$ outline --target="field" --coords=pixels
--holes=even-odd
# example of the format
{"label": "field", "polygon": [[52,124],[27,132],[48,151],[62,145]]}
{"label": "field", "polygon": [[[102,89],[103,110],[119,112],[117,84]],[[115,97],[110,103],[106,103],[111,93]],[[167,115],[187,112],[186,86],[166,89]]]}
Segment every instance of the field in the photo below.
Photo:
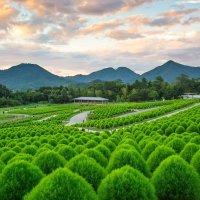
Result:
{"label": "field", "polygon": [[[121,103],[90,106],[74,104],[58,105],[34,105],[0,109],[0,200],[108,200],[200,200],[200,105],[199,100],[173,100],[169,101],[134,103]],[[81,123],[65,126],[72,117],[85,111],[91,112]]]}

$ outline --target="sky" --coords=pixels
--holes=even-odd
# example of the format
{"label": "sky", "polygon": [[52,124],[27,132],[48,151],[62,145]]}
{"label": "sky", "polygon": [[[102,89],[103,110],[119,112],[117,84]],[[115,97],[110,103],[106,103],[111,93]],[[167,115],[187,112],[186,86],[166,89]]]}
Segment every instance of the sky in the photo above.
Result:
{"label": "sky", "polygon": [[66,76],[78,74],[87,74],[108,67],[116,68],[122,66],[128,67],[138,73],[143,73],[170,60],[171,60],[191,66],[200,66],[200,0],[56,0],[0,0],[0,69],[6,69],[21,63],[32,63],[37,64],[54,73],[62,76]]}

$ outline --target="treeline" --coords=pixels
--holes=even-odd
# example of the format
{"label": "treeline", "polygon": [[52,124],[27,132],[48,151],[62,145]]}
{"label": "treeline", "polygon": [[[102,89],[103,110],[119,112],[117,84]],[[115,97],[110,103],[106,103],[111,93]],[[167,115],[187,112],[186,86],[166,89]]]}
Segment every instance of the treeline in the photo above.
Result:
{"label": "treeline", "polygon": [[42,102],[57,103],[65,103],[73,101],[73,98],[81,96],[98,96],[107,98],[111,101],[121,102],[128,101],[151,101],[165,99],[174,99],[181,98],[181,95],[188,92],[193,93],[200,93],[200,80],[194,79],[189,79],[187,75],[182,75],[178,77],[175,83],[168,83],[164,81],[162,77],[158,77],[153,81],[148,81],[145,79],[135,81],[133,84],[123,84],[120,80],[118,81],[105,82],[95,81],[88,85],[82,85],[66,87],[62,86],[58,87],[42,87],[36,90],[18,91],[12,91],[0,84],[0,106],[11,106],[25,104]]}

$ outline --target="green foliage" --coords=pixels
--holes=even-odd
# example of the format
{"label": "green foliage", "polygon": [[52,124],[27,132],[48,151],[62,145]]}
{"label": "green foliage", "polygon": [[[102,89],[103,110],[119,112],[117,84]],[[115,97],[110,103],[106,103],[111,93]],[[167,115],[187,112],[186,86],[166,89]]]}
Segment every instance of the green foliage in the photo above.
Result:
{"label": "green foliage", "polygon": [[175,131],[170,127],[168,127],[165,131],[165,135],[169,136],[169,135],[173,133]]}
{"label": "green foliage", "polygon": [[190,133],[195,132],[197,132],[198,134],[199,130],[199,129],[197,125],[193,124],[191,124],[187,129],[186,131]]}
{"label": "green foliage", "polygon": [[200,181],[197,173],[188,163],[178,156],[171,156],[161,163],[161,164],[156,170],[153,174],[152,179],[152,183],[154,184],[156,191],[157,196],[159,200],[199,200],[200,198],[199,193],[200,195]]}
{"label": "green foliage", "polygon": [[160,164],[163,160],[172,155],[175,155],[176,154],[174,150],[172,148],[164,146],[160,146],[158,147],[152,152],[147,161],[147,165],[149,168],[152,173]]}
{"label": "green foliage", "polygon": [[78,155],[70,160],[67,165],[68,168],[74,172],[85,178],[89,184],[90,183],[93,186],[96,191],[101,181],[105,176],[106,174],[104,168],[102,167],[93,159],[84,155]]}
{"label": "green foliage", "polygon": [[7,164],[7,162],[15,156],[17,155],[16,152],[9,150],[11,151],[8,151],[2,154],[1,156],[1,160],[6,164]]}
{"label": "green foliage", "polygon": [[64,158],[57,153],[52,151],[45,151],[43,152],[36,157],[35,158],[33,162],[36,165],[46,174],[48,174],[52,172],[54,170],[60,167],[64,167],[65,163],[66,162]]}
{"label": "green foliage", "polygon": [[194,155],[191,160],[191,164],[196,170],[200,175],[200,150],[198,150]]}
{"label": "green foliage", "polygon": [[22,200],[24,195],[30,191],[31,189],[37,185],[41,178],[43,178],[43,174],[39,168],[25,161],[17,161],[13,163],[6,166],[2,172],[0,176],[0,199],[3,200]]}
{"label": "green foliage", "polygon": [[150,154],[158,147],[158,143],[153,141],[154,142],[149,142],[145,147],[142,152],[142,154],[145,160],[147,160]]}
{"label": "green foliage", "polygon": [[8,164],[12,163],[16,161],[26,161],[31,163],[33,159],[33,158],[34,157],[29,154],[20,153],[18,154],[14,157],[8,161]]}
{"label": "green foliage", "polygon": [[172,148],[177,152],[175,153],[180,153],[180,151],[184,148],[185,144],[185,142],[181,139],[177,138],[173,138],[167,145],[167,146]]}
{"label": "green foliage", "polygon": [[62,169],[60,168],[55,171],[51,174],[43,179],[24,199],[25,200],[56,200],[54,199],[64,200],[68,199],[69,200],[96,200],[97,198],[95,193],[92,187],[80,176],[74,173],[73,173],[67,169]]}
{"label": "green foliage", "polygon": [[70,160],[72,158],[77,154],[73,148],[69,146],[64,146],[62,147],[58,150],[58,152],[59,154],[64,157],[66,161]]}
{"label": "green foliage", "polygon": [[28,146],[30,145],[26,146],[23,148],[22,153],[29,154],[34,156],[37,151],[37,148],[34,146],[30,146],[32,145]]}
{"label": "green foliage", "polygon": [[182,126],[178,126],[175,131],[175,133],[176,133],[180,134],[185,132],[185,128]]}
{"label": "green foliage", "polygon": [[87,156],[92,158],[103,167],[106,167],[108,163],[108,161],[102,153],[94,149],[88,149],[84,151],[83,154],[87,155]]}
{"label": "green foliage", "polygon": [[3,162],[3,161],[0,160],[0,175],[3,169],[4,169],[5,165]]}
{"label": "green foliage", "polygon": [[156,200],[155,192],[153,187],[149,182],[147,178],[138,171],[134,169],[129,166],[125,166],[121,168],[113,171],[104,179],[99,187],[98,192],[98,196],[99,200],[118,200],[116,199],[125,200]]}
{"label": "green foliage", "polygon": [[193,143],[189,143],[185,145],[184,149],[180,152],[180,156],[185,160],[190,163],[191,160],[193,156],[200,148],[199,146]]}
{"label": "green foliage", "polygon": [[149,175],[149,171],[145,162],[141,155],[134,149],[124,149],[120,148],[122,149],[118,149],[112,153],[109,163],[107,167],[108,172],[110,172],[115,169],[120,168],[126,165],[129,165],[134,168],[138,170],[143,173],[143,174],[147,176]]}
{"label": "green foliage", "polygon": [[108,159],[110,158],[111,154],[110,149],[109,151],[109,147],[108,149],[105,145],[102,144],[98,145],[96,148],[95,146],[95,150],[99,151],[100,152]]}

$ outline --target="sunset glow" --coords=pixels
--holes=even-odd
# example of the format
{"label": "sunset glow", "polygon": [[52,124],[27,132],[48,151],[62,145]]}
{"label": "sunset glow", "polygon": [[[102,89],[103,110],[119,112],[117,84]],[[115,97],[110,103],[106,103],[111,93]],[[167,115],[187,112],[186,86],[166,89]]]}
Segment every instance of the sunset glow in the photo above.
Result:
{"label": "sunset glow", "polygon": [[114,67],[125,66],[137,72],[142,73],[164,63],[168,60],[172,60],[192,66],[200,66],[200,0],[179,0],[61,0],[57,1],[49,0],[0,0],[0,6],[1,10],[0,15],[0,58],[1,60],[0,69],[4,69],[20,63],[36,63],[56,74],[64,76],[83,73],[84,74],[107,67]]}

